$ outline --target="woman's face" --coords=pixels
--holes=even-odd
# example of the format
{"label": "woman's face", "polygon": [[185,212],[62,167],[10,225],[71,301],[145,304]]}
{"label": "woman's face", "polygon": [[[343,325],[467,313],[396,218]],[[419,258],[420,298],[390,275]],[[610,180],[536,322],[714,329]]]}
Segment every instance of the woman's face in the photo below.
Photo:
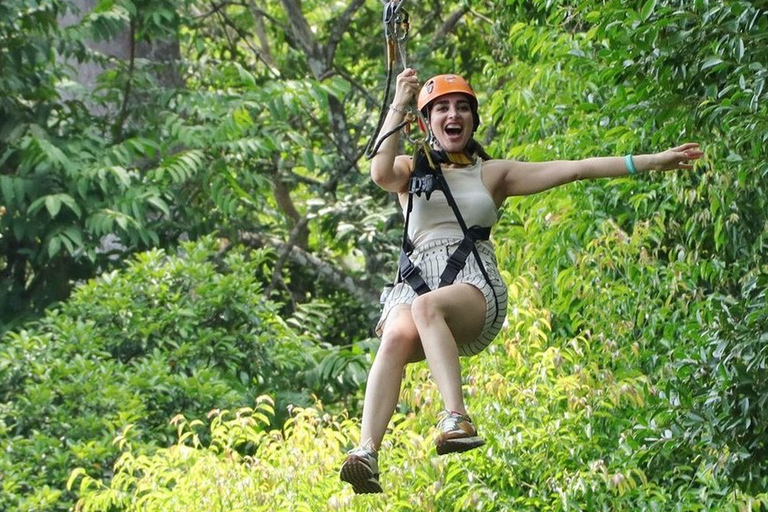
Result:
{"label": "woman's face", "polygon": [[473,127],[473,115],[470,101],[466,95],[461,93],[451,93],[437,99],[431,107],[430,118],[430,126],[442,149],[448,152],[462,152],[472,137]]}

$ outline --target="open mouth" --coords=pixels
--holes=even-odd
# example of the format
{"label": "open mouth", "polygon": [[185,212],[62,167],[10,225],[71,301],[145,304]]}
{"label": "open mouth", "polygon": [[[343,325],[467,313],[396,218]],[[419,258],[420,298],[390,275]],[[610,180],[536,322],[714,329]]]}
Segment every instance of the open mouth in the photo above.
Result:
{"label": "open mouth", "polygon": [[462,128],[460,125],[454,124],[450,124],[445,127],[445,131],[447,135],[452,136],[457,136],[461,134],[462,132]]}

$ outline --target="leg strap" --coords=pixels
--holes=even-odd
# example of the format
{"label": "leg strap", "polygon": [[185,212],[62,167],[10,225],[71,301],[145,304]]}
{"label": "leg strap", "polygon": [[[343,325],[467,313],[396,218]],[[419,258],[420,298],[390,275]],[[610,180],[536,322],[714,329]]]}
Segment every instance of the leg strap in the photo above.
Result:
{"label": "leg strap", "polygon": [[414,265],[404,250],[401,249],[399,263],[399,275],[400,279],[408,283],[418,295],[422,295],[430,291],[430,289],[420,274],[420,268]]}
{"label": "leg strap", "polygon": [[[451,255],[447,261],[446,266],[441,275],[439,287],[443,287],[452,284],[465,265],[467,259],[475,250],[475,242],[478,240],[488,240],[490,235],[490,227],[473,226],[466,231],[463,239],[457,248]],[[478,259],[478,264],[482,267],[482,262]]]}

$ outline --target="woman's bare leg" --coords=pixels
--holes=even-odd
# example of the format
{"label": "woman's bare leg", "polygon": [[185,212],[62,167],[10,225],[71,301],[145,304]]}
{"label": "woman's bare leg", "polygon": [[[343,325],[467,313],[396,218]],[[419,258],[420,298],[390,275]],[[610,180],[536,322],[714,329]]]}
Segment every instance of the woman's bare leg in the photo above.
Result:
{"label": "woman's bare leg", "polygon": [[414,302],[411,309],[414,324],[420,338],[429,368],[443,399],[445,409],[467,414],[462,393],[458,345],[474,341],[480,334],[484,325],[486,312],[486,303],[481,291],[475,287],[465,283],[459,283],[434,290],[417,298]]}
{"label": "woman's bare leg", "polygon": [[381,343],[368,376],[363,409],[361,431],[361,445],[378,450],[398,401],[404,368],[407,363],[424,359],[418,332],[412,318],[410,306],[404,305],[392,310],[385,325]]}

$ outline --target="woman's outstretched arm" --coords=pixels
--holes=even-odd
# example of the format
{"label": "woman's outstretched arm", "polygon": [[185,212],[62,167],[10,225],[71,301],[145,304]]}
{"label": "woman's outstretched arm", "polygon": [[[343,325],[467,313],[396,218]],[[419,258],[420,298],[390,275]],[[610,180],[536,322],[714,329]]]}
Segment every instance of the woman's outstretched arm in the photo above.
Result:
{"label": "woman's outstretched arm", "polygon": [[679,169],[691,169],[694,165],[690,163],[703,155],[698,143],[687,143],[659,153],[633,156],[629,165],[625,157],[599,157],[573,161],[524,162],[512,161],[495,161],[489,162],[501,193],[505,197],[516,195],[527,195],[539,192],[567,183],[579,180],[622,176],[630,174],[629,166],[634,165],[635,172],[639,173],[651,170],[664,171]]}

